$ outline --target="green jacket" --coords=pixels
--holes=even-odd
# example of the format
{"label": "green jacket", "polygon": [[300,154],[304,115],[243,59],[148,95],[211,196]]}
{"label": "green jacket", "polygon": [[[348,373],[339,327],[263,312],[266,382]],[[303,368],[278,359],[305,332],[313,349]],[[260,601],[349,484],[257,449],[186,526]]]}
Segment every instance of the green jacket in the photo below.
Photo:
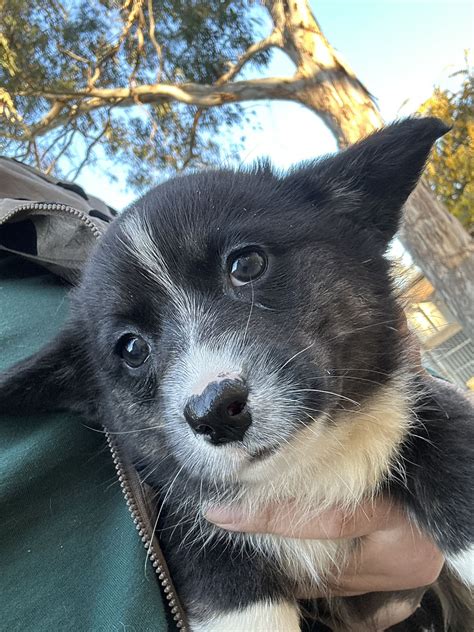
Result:
{"label": "green jacket", "polygon": [[[11,418],[6,411],[0,411],[0,604],[0,629],[12,632],[70,631],[107,632],[127,630],[137,632],[185,629],[184,618],[152,529],[153,512],[139,488],[134,473],[108,443],[105,433],[88,428],[85,421],[66,413],[43,415],[32,418]],[[93,217],[99,203],[81,193],[66,191],[69,200],[65,205],[60,197],[63,193],[52,181],[17,163],[3,159],[0,163],[0,197],[8,197],[6,168],[17,176],[16,193],[0,206],[0,285],[0,371],[40,348],[61,327],[68,310],[67,286],[56,276],[28,260],[36,260],[64,278],[74,278],[93,242],[105,228],[107,209],[101,208],[100,217]],[[36,204],[16,201],[13,197],[33,199]],[[79,209],[78,215],[64,208]],[[17,238],[28,236],[28,244]]]}

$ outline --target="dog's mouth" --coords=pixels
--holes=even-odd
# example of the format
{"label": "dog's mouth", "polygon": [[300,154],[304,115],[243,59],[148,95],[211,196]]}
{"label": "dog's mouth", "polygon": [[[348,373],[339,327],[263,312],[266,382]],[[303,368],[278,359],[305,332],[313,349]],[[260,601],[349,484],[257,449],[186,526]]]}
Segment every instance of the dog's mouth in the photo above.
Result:
{"label": "dog's mouth", "polygon": [[267,458],[276,453],[279,448],[279,445],[274,445],[262,448],[261,448],[250,453],[249,458],[250,462],[258,462],[263,460]]}

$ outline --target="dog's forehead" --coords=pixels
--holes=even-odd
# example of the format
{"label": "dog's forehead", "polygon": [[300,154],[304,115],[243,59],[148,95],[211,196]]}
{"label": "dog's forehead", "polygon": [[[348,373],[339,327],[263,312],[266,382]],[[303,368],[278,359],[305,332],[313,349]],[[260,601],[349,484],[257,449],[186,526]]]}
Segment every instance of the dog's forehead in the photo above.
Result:
{"label": "dog's forehead", "polygon": [[181,261],[207,260],[218,251],[248,242],[257,243],[271,234],[277,215],[285,215],[285,208],[281,209],[281,197],[275,193],[275,186],[270,187],[267,179],[258,174],[221,172],[212,172],[174,179],[154,189],[145,196],[121,218],[120,232],[124,241],[130,243],[136,254],[143,253],[142,259],[151,260],[151,256],[162,258],[170,265],[175,266]]}
{"label": "dog's forehead", "polygon": [[253,246],[267,248],[273,253],[296,253],[304,246],[312,245],[316,236],[321,240],[321,233],[313,219],[314,210],[306,205],[277,178],[265,173],[242,173],[215,171],[173,179],[152,190],[126,211],[117,219],[106,234],[89,269],[86,282],[91,295],[105,294],[104,309],[108,309],[111,302],[115,305],[147,300],[153,302],[156,294],[175,295],[177,286],[183,290],[205,290],[205,294],[216,290],[229,256],[243,248]]}
{"label": "dog's forehead", "polygon": [[[234,248],[251,243],[258,243],[267,238],[277,207],[271,199],[271,190],[257,175],[214,172],[177,178],[157,187],[125,211],[114,223],[104,237],[89,271],[86,284],[99,292],[107,285],[107,294],[113,299],[114,294],[138,297],[143,294],[140,286],[145,278],[168,295],[176,292],[176,285],[189,284],[193,277],[199,281],[211,276],[222,265],[223,257]],[[115,287],[117,291],[111,292],[110,287]]]}

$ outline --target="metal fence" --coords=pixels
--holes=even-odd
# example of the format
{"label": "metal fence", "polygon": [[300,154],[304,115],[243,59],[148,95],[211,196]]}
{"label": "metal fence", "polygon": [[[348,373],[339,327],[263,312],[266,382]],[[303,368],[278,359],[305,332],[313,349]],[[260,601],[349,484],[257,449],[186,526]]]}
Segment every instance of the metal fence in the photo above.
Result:
{"label": "metal fence", "polygon": [[441,374],[453,382],[464,387],[469,386],[474,389],[473,377],[474,375],[474,344],[472,340],[466,336],[461,330],[443,342],[440,346],[427,350],[423,353],[425,361]]}

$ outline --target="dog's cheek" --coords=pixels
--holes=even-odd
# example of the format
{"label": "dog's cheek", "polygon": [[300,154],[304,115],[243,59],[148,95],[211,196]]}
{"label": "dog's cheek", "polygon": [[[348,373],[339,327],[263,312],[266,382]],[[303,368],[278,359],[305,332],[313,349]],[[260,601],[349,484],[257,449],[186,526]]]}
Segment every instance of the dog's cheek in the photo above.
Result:
{"label": "dog's cheek", "polygon": [[116,386],[107,398],[107,406],[106,427],[116,442],[120,443],[129,455],[132,462],[146,475],[162,461],[167,443],[166,439],[165,420],[162,410],[156,398],[144,402],[137,401],[131,394]]}

